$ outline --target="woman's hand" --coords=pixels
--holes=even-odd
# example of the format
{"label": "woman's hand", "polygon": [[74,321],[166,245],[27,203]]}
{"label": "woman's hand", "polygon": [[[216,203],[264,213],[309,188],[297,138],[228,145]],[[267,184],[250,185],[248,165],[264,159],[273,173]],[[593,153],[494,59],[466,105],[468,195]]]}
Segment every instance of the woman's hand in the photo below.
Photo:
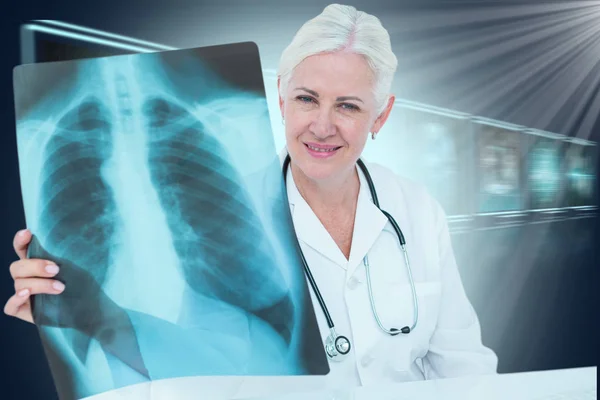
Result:
{"label": "woman's hand", "polygon": [[[63,266],[61,273],[63,281],[71,282],[72,293],[67,293],[54,301],[46,301],[42,310],[36,313],[38,326],[73,328],[85,334],[88,340],[71,343],[76,354],[80,355],[80,360],[84,360],[88,352],[89,339],[96,338],[105,351],[112,354],[144,376],[149,377],[139,347],[134,327],[126,310],[122,309],[108,297],[89,272],[84,270],[68,260],[62,260]],[[10,272],[15,284],[15,294],[6,302],[4,313],[34,324],[30,296],[38,294],[61,294],[65,289],[65,284],[54,278],[60,271],[56,263],[42,259],[27,259],[28,248],[32,245],[35,253],[49,255],[37,242],[32,243],[32,234],[26,229],[15,234],[13,245],[19,259],[11,264]]]}
{"label": "woman's hand", "polygon": [[27,230],[21,230],[14,236],[13,246],[20,260],[13,262],[10,266],[10,273],[14,281],[15,293],[6,303],[4,309],[5,314],[33,323],[30,296],[36,294],[58,294],[62,293],[65,287],[63,283],[52,278],[58,273],[59,267],[53,262],[40,259],[27,259],[27,250],[32,238],[31,232]]}

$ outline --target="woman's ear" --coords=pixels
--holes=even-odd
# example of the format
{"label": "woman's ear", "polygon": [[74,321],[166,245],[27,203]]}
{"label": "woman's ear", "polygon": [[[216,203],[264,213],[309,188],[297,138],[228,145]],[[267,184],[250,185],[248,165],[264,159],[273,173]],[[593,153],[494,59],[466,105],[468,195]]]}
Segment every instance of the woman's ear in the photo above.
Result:
{"label": "woman's ear", "polygon": [[378,133],[381,129],[387,120],[395,102],[395,97],[394,95],[390,95],[388,99],[388,101],[385,108],[377,118],[374,123],[371,129],[371,133],[372,132]]}

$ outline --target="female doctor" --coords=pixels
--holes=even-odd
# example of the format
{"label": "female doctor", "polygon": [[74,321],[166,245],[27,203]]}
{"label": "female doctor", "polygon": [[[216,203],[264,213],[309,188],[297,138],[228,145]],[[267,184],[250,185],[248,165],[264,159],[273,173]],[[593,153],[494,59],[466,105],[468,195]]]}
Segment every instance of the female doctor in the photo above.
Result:
{"label": "female doctor", "polygon": [[[285,128],[286,148],[281,156],[285,171],[287,190],[294,227],[307,263],[338,335],[347,339],[339,349],[343,354],[332,357],[326,387],[338,388],[496,372],[497,356],[482,344],[478,319],[464,291],[453,254],[445,215],[438,203],[418,184],[396,176],[388,168],[366,162],[366,173],[357,164],[368,138],[375,140],[392,110],[395,98],[389,94],[397,64],[388,34],[377,18],[351,7],[333,4],[303,25],[282,55],[278,76],[279,104]],[[14,247],[20,259],[9,268],[17,290],[5,305],[5,314],[32,322],[29,296],[37,293],[58,294],[65,289],[63,284],[52,279],[58,269],[40,260],[28,260],[25,253],[32,234],[24,230],[15,236]],[[332,331],[315,292],[310,290],[324,342]],[[399,239],[404,236],[406,255]],[[372,181],[374,193],[369,188],[369,176]],[[396,222],[401,235],[395,229],[392,220]]]}

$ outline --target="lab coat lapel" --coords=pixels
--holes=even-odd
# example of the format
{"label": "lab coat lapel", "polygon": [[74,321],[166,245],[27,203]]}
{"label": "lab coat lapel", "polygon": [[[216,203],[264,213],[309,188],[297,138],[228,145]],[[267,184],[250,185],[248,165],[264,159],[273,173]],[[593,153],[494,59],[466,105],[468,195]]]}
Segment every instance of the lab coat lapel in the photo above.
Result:
{"label": "lab coat lapel", "polygon": [[363,259],[367,254],[377,239],[388,222],[387,218],[372,201],[367,182],[360,169],[358,169],[361,183],[357,206],[350,257],[348,263],[347,280],[351,277],[358,266],[361,265]]}

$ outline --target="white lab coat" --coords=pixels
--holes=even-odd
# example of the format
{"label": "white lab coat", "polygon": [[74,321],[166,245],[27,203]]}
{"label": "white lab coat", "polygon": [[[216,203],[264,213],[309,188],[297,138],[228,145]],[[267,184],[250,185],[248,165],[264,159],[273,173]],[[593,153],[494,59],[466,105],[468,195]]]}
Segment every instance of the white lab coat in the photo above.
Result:
{"label": "white lab coat", "polygon": [[[389,336],[380,330],[373,315],[367,287],[364,258],[368,253],[375,306],[382,322],[386,328],[411,326],[413,319],[413,300],[403,254],[393,227],[372,202],[364,174],[358,169],[361,182],[350,257],[346,258],[296,188],[291,172],[287,176],[287,192],[295,231],[306,259],[336,326],[337,333],[348,337],[353,345],[350,355],[342,362],[330,362],[330,373],[324,377],[276,377],[246,378],[237,393],[236,398],[309,390],[346,389],[350,386],[368,386],[419,380],[496,373],[498,356],[482,344],[478,318],[465,293],[452,249],[446,216],[439,203],[430,196],[422,185],[396,175],[390,170],[378,164],[366,162],[377,192],[380,206],[392,215],[402,230],[405,238],[418,300],[418,323],[416,329],[408,335]],[[311,289],[311,294],[322,338],[330,333],[323,313]]]}
{"label": "white lab coat", "polygon": [[[380,330],[374,318],[369,300],[363,259],[368,253],[375,303],[384,326],[400,328],[412,324],[413,316],[412,296],[405,263],[395,232],[387,219],[372,202],[364,176],[359,170],[361,183],[357,207],[351,253],[348,261],[299,193],[289,170],[287,192],[295,230],[303,252],[333,319],[338,333],[348,337],[353,345],[350,355],[342,362],[330,362],[330,373],[325,376],[240,377],[200,377],[171,379],[152,383],[146,394],[155,399],[184,399],[201,398],[210,399],[247,398],[257,396],[270,396],[295,392],[340,389],[344,390],[354,386],[377,386],[390,383],[478,374],[496,374],[497,358],[494,352],[482,345],[478,319],[464,291],[452,250],[446,217],[441,207],[421,185],[396,175],[388,169],[373,163],[366,163],[374,183],[381,207],[395,217],[405,237],[418,299],[418,325],[411,334],[391,337]],[[323,313],[311,290],[315,312],[323,340],[330,334]],[[138,398],[125,387],[123,398]],[[121,398],[101,395],[93,398],[100,400]]]}
{"label": "white lab coat", "polygon": [[[403,255],[395,232],[388,220],[373,204],[364,175],[360,173],[361,185],[357,208],[351,254],[347,260],[288,178],[288,193],[296,232],[305,255],[322,292],[337,326],[337,331],[349,335],[354,346],[350,362],[332,365],[332,377],[344,371],[346,379],[355,378],[355,382],[368,385],[385,381],[400,381],[426,379],[495,371],[497,363],[496,355],[481,343],[478,319],[464,291],[452,250],[445,214],[439,205],[420,185],[397,176],[384,167],[371,163],[366,163],[377,190],[380,206],[394,217],[404,233],[418,300],[418,325],[411,334],[392,337],[382,332],[374,319],[369,298],[363,259],[368,253],[375,304],[384,326],[400,328],[413,322],[412,294]],[[324,337],[327,333],[325,319],[318,318]]]}

